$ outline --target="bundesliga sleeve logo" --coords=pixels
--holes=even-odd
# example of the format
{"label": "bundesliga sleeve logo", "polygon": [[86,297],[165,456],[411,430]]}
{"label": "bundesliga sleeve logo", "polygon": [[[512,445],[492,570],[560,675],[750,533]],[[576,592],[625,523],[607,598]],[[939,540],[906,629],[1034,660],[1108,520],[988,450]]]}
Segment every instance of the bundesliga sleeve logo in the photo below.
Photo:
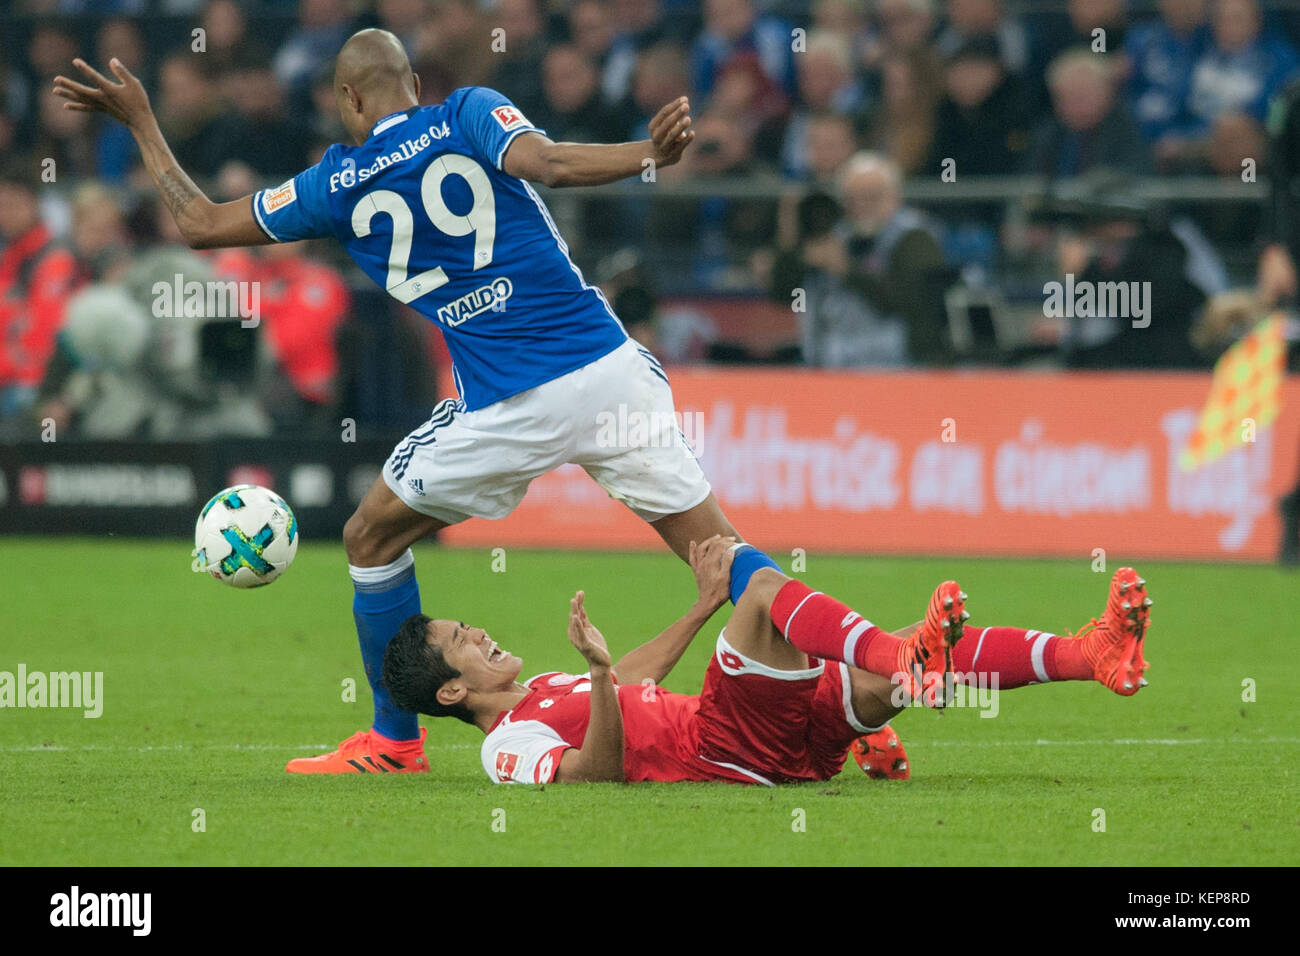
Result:
{"label": "bundesliga sleeve logo", "polygon": [[499,780],[503,782],[511,780],[517,768],[519,756],[515,754],[506,752],[498,752],[496,759],[496,771]]}
{"label": "bundesliga sleeve logo", "polygon": [[529,125],[528,121],[518,109],[512,106],[501,106],[492,110],[492,114],[503,130],[509,131],[518,127]]}

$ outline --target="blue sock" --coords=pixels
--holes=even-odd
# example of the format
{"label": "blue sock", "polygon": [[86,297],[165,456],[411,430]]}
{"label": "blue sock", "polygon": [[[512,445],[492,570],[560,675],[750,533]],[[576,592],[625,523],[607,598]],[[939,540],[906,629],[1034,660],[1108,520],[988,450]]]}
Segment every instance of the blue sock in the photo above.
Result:
{"label": "blue sock", "polygon": [[779,565],[765,553],[748,544],[742,543],[733,546],[735,555],[730,572],[730,599],[734,605],[738,602],[746,587],[752,574],[761,568],[768,567],[781,571]]}
{"label": "blue sock", "polygon": [[387,645],[405,620],[421,611],[418,585],[414,573],[414,557],[409,549],[393,563],[380,568],[349,568],[355,589],[354,616],[365,670],[374,698],[374,730],[385,737],[395,740],[413,740],[419,737],[417,714],[399,709],[392,703],[386,690],[381,684],[383,656]]}

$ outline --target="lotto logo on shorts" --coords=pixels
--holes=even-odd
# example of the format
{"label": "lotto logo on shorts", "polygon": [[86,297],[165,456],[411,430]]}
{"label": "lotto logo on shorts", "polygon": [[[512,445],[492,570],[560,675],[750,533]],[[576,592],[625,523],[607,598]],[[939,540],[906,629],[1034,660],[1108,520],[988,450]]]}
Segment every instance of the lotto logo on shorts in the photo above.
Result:
{"label": "lotto logo on shorts", "polygon": [[518,127],[528,125],[528,121],[519,110],[512,106],[501,106],[492,110],[492,114],[504,131],[509,131]]}
{"label": "lotto logo on shorts", "polygon": [[505,752],[499,752],[496,759],[496,771],[499,780],[503,782],[511,780],[517,768],[519,758],[516,754]]}

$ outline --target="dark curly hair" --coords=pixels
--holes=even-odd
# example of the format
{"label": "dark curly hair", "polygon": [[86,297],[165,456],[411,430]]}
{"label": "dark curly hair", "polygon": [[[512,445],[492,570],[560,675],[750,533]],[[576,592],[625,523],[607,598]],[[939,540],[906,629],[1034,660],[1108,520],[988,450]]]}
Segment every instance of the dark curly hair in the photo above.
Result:
{"label": "dark curly hair", "polygon": [[452,716],[468,723],[474,723],[473,713],[462,704],[447,706],[437,700],[437,691],[448,681],[459,677],[461,672],[448,664],[439,647],[428,640],[428,626],[433,620],[424,614],[416,614],[405,620],[386,648],[382,668],[382,682],[394,703],[402,709],[435,717]]}

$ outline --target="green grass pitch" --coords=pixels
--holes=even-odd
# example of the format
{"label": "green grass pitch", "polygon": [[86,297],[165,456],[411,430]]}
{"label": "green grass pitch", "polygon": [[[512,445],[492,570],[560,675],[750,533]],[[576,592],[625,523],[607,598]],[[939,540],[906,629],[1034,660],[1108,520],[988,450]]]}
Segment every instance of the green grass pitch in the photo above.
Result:
{"label": "green grass pitch", "polygon": [[[369,725],[370,705],[350,615],[351,592],[340,545],[306,544],[286,577],[267,588],[239,593],[191,572],[184,542],[0,539],[0,564],[6,571],[0,671],[103,671],[105,704],[98,720],[58,709],[0,709],[0,865],[519,864],[983,864],[1190,865],[1294,864],[1300,853],[1300,737],[1294,703],[1300,671],[1291,624],[1300,618],[1298,578],[1270,567],[1139,564],[1155,601],[1148,647],[1152,685],[1127,701],[1094,684],[1060,684],[1002,692],[993,720],[972,709],[907,712],[894,721],[913,763],[910,782],[872,782],[851,763],[835,781],[775,789],[712,784],[503,787],[489,784],[478,761],[479,733],[452,720],[427,720],[432,775],[289,777],[282,766]],[[694,598],[690,572],[668,555],[509,551],[504,573],[494,573],[489,552],[418,548],[417,565],[426,613],[481,623],[500,644],[525,658],[524,674],[582,666],[565,637],[566,598],[579,587],[616,656],[670,624]],[[954,576],[971,595],[972,625],[1007,624],[1062,632],[1079,626],[1102,608],[1109,575],[1092,572],[1088,562],[829,557],[813,554],[802,577],[888,627],[918,619],[934,584]],[[670,689],[697,692],[725,607],[665,683]],[[343,700],[347,678],[359,683],[356,703]],[[1255,701],[1242,701],[1245,680],[1255,681]]]}

